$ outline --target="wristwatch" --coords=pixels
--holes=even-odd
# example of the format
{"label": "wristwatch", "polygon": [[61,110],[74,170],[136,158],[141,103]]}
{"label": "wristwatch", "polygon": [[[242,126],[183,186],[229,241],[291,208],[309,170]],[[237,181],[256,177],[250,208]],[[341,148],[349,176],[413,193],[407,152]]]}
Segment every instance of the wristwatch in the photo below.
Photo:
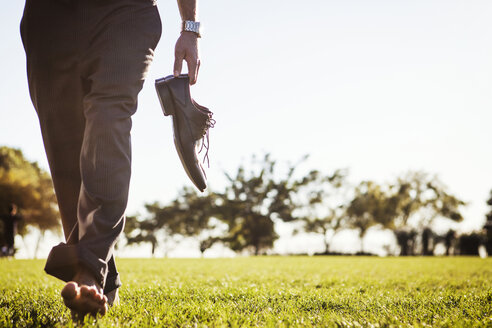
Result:
{"label": "wristwatch", "polygon": [[200,22],[186,20],[182,22],[182,32],[184,31],[195,32],[200,39],[201,35]]}

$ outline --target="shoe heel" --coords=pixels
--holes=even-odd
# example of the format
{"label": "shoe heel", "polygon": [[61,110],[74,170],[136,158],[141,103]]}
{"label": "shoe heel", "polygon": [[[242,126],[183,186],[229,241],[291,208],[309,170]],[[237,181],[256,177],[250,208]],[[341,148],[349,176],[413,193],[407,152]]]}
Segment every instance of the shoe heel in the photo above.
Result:
{"label": "shoe heel", "polygon": [[169,89],[165,83],[160,83],[156,82],[155,86],[157,91],[158,96],[163,112],[165,116],[174,115],[175,111],[174,104],[171,93]]}

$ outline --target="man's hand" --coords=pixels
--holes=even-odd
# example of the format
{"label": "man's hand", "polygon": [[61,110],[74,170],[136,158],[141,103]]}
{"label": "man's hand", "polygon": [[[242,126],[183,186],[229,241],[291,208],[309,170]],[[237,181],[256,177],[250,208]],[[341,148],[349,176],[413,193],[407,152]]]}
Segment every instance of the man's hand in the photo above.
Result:
{"label": "man's hand", "polygon": [[183,60],[187,61],[189,79],[191,85],[195,84],[197,80],[200,64],[198,45],[198,37],[195,33],[191,32],[183,31],[175,44],[175,50],[174,75],[176,77],[181,73]]}

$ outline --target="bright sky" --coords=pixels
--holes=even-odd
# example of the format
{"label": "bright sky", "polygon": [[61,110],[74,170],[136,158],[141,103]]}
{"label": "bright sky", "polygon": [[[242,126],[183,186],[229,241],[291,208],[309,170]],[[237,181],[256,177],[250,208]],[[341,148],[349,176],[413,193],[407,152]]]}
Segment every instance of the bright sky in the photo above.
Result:
{"label": "bright sky", "polygon": [[[337,168],[349,167],[353,183],[366,178],[385,182],[408,170],[422,170],[438,175],[451,191],[470,203],[465,211],[466,221],[460,225],[465,230],[478,229],[483,225],[487,198],[492,187],[492,19],[492,2],[488,0],[355,1],[227,0],[208,0],[200,2],[200,18],[205,28],[201,42],[202,65],[197,86],[192,89],[194,98],[214,112],[217,123],[211,134],[209,182],[212,188],[223,186],[223,170],[232,171],[252,154],[270,152],[278,159],[295,161],[307,152],[311,156],[305,168],[317,168],[328,173]],[[154,79],[171,74],[174,44],[179,33],[180,21],[175,0],[159,0],[158,4],[163,22],[163,35],[140,99],[132,133],[133,147],[133,172],[128,213],[134,213],[146,202],[171,200],[181,186],[190,185],[174,149],[170,119],[162,116],[153,85]],[[0,144],[21,148],[27,157],[47,167],[36,115],[29,98],[25,70],[25,58],[19,34],[19,23],[23,8],[23,1],[6,1],[0,13],[0,73]]]}

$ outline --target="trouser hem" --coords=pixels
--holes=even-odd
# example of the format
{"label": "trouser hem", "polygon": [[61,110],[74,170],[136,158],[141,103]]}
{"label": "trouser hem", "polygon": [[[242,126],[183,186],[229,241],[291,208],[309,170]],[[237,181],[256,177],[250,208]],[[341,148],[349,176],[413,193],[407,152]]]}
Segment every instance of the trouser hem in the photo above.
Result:
{"label": "trouser hem", "polygon": [[107,263],[82,247],[81,243],[74,245],[69,245],[61,242],[60,244],[52,248],[47,260],[45,268],[45,272],[53,276],[66,282],[71,281],[77,273],[81,266],[85,268],[91,272],[94,278],[101,288],[105,289],[105,286],[108,269]]}
{"label": "trouser hem", "polygon": [[122,285],[119,274],[115,274],[117,275],[107,277],[106,280],[104,288],[104,294],[107,294],[112,291],[118,288]]}

